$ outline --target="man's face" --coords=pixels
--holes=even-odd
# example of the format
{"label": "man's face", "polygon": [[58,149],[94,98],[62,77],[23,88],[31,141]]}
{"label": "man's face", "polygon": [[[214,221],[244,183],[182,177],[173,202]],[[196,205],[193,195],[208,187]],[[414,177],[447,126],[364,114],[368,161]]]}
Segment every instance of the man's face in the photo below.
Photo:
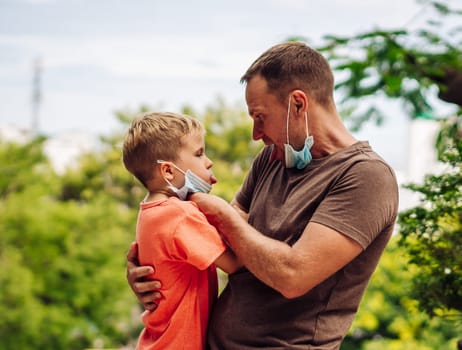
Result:
{"label": "man's face", "polygon": [[275,95],[268,93],[267,88],[267,83],[265,79],[258,75],[249,80],[246,87],[246,100],[249,114],[253,120],[253,132],[252,136],[254,140],[262,140],[265,145],[274,145],[272,159],[283,160],[283,145],[286,140],[286,124],[287,106],[283,104]]}

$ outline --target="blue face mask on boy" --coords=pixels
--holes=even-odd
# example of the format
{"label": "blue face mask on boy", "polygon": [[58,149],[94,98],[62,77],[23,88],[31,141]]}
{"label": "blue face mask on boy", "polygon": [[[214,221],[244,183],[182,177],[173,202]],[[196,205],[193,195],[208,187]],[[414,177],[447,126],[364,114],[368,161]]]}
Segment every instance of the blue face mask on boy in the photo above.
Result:
{"label": "blue face mask on boy", "polygon": [[[180,188],[175,187],[170,181],[164,178],[164,179],[168,184],[170,189],[182,200],[186,200],[188,194],[193,193],[199,192],[204,193],[210,193],[212,186],[188,169],[186,172],[181,169],[173,163],[170,162],[173,166],[185,175],[185,184]],[[168,163],[162,160],[158,160],[157,163]]]}
{"label": "blue face mask on boy", "polygon": [[313,136],[308,136],[308,128],[307,113],[305,113],[306,137],[305,141],[304,146],[300,151],[295,151],[289,142],[289,129],[290,107],[290,98],[289,98],[286,129],[287,135],[287,142],[284,146],[285,164],[285,168],[295,168],[302,169],[306,167],[312,160],[312,156],[310,150],[314,143]]}

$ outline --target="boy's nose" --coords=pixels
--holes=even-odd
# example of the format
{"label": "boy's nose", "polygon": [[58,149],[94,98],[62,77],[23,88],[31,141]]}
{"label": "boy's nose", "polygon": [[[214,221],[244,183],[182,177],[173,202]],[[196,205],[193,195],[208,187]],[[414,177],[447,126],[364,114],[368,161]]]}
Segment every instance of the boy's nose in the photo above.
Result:
{"label": "boy's nose", "polygon": [[207,169],[211,168],[213,166],[213,162],[209,159],[211,158],[206,157],[207,161],[206,165]]}

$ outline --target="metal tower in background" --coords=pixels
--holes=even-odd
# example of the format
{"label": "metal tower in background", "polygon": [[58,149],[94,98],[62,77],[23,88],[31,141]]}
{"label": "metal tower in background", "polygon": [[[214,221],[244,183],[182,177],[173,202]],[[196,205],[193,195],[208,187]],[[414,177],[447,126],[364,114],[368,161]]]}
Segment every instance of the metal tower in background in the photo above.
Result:
{"label": "metal tower in background", "polygon": [[41,88],[42,63],[40,58],[35,58],[33,66],[33,74],[32,97],[32,111],[31,130],[33,135],[37,135],[39,130],[39,109],[42,97]]}

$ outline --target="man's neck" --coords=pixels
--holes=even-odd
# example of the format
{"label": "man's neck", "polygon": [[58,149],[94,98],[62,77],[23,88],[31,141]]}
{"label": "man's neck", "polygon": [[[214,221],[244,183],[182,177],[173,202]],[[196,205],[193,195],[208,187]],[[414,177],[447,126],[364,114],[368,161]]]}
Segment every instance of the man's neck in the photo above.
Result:
{"label": "man's neck", "polygon": [[317,122],[312,123],[314,138],[314,144],[311,151],[314,159],[319,159],[327,156],[347,147],[348,147],[357,142],[353,135],[348,131],[337,112],[328,113],[324,110],[320,110],[321,113],[316,115],[316,117],[311,119]]}

